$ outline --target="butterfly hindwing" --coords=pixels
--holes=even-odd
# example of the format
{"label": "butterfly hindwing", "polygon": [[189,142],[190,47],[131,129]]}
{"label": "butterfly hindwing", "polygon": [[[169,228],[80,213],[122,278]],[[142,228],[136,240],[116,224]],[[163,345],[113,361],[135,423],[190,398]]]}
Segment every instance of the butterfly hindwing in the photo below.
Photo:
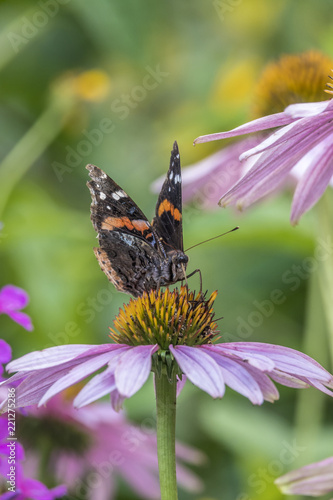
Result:
{"label": "butterfly hindwing", "polygon": [[177,142],[175,142],[171,153],[170,164],[168,172],[157,201],[155,217],[152,222],[152,226],[166,248],[167,251],[174,250],[183,250],[182,217],[182,193],[181,174],[180,157]]}

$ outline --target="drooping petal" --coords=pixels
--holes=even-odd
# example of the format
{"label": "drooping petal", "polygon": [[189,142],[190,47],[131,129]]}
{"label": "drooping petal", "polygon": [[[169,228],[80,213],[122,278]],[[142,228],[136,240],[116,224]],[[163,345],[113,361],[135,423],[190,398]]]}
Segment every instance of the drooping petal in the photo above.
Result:
{"label": "drooping petal", "polygon": [[237,342],[233,343],[229,343],[229,345],[233,344],[234,349],[238,350],[251,356],[251,353],[259,353],[268,357],[275,363],[276,370],[298,377],[312,378],[327,384],[332,382],[332,375],[313,359],[305,354],[290,348],[272,344],[253,342]]}
{"label": "drooping petal", "polygon": [[74,405],[76,408],[80,408],[110,393],[116,389],[114,373],[114,369],[106,369],[105,371],[99,374],[92,378],[78,394],[74,400]]}
{"label": "drooping petal", "polygon": [[88,360],[79,364],[70,370],[68,373],[61,377],[48,389],[39,402],[39,406],[44,404],[54,395],[82,380],[86,377],[93,373],[103,366],[107,364],[110,360],[116,356],[119,356],[120,352],[128,349],[127,346],[122,349],[118,349],[113,351],[100,354],[88,359]]}
{"label": "drooping petal", "polygon": [[5,285],[0,291],[0,312],[5,312],[22,309],[27,306],[29,301],[29,297],[27,293],[21,288],[17,287],[13,285]]}
{"label": "drooping petal", "polygon": [[208,351],[212,351],[222,355],[227,356],[231,358],[237,358],[246,362],[256,368],[262,371],[270,371],[275,368],[275,364],[273,360],[263,354],[255,352],[249,356],[248,352],[243,351],[238,348],[239,342],[236,343],[226,343],[206,345],[202,346],[202,348]]}
{"label": "drooping petal", "polygon": [[236,185],[231,188],[221,199],[219,203],[224,206],[231,203],[237,203],[238,206],[245,207],[256,201],[274,190],[288,175],[297,161],[308,151],[314,146],[321,137],[326,137],[332,127],[327,123],[321,127],[319,135],[314,136],[303,130],[300,123],[295,125],[299,131],[298,135],[269,150],[260,153],[252,167]]}
{"label": "drooping petal", "polygon": [[302,170],[304,172],[296,188],[293,199],[291,215],[291,220],[292,224],[296,223],[302,215],[312,207],[320,198],[326,189],[333,174],[333,134],[331,134],[304,155],[294,167]]}
{"label": "drooping petal", "polygon": [[173,347],[171,344],[169,347],[178,364],[182,371],[192,383],[212,396],[213,398],[222,397],[225,391],[225,387],[220,368],[214,359],[206,352],[199,348],[180,345]]}
{"label": "drooping petal", "polygon": [[28,331],[32,331],[33,330],[33,326],[31,318],[25,313],[18,311],[7,311],[8,316],[14,321],[20,325]]}
{"label": "drooping petal", "polygon": [[278,113],[264,117],[259,118],[226,132],[218,133],[211,134],[198,137],[194,140],[194,144],[209,142],[211,141],[228,138],[260,131],[268,129],[286,125],[295,120],[291,117],[283,112],[282,113]]}
{"label": "drooping petal", "polygon": [[264,398],[258,383],[246,368],[246,367],[244,362],[243,366],[236,361],[220,355],[216,352],[210,350],[210,355],[220,367],[225,384],[237,392],[248,398],[252,403],[260,405],[264,402]]}
{"label": "drooping petal", "polygon": [[140,345],[131,348],[120,357],[115,370],[115,375],[116,385],[119,393],[128,398],[130,397],[138,391],[146,381],[151,370],[151,357],[154,352],[158,350],[158,345]]}
{"label": "drooping petal", "polygon": [[65,345],[57,346],[34,352],[27,354],[16,360],[11,361],[7,366],[8,372],[21,371],[38,370],[59,365],[82,355],[94,355],[122,347],[118,344],[107,344],[97,345],[73,344],[71,345]]}

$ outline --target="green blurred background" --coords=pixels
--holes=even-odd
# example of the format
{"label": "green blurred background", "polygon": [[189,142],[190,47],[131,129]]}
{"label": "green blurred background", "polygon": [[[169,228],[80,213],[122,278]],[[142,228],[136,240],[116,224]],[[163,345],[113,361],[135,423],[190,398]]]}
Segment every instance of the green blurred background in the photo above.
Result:
{"label": "green blurred background", "polygon": [[[266,63],[284,54],[316,49],[333,56],[332,6],[329,0],[295,2],[258,0],[197,1],[135,2],[60,0],[53,2],[15,1],[0,1],[0,102],[1,110],[0,219],[3,224],[0,241],[1,267],[1,286],[10,283],[27,289],[31,299],[27,309],[36,329],[30,334],[2,315],[1,336],[13,346],[14,357],[52,345],[66,343],[107,343],[109,327],[127,296],[116,291],[100,270],[91,248],[97,243],[90,219],[90,195],[86,186],[88,161],[101,167],[130,194],[150,219],[153,214],[157,196],[150,192],[150,183],[166,172],[173,140],[178,140],[183,167],[197,161],[224,146],[220,143],[191,146],[196,136],[237,126],[250,118],[254,87]],[[317,273],[312,273],[293,290],[283,279],[284,274],[313,254],[317,236],[315,215],[307,214],[295,229],[289,223],[291,192],[285,192],[241,214],[229,209],[206,212],[185,206],[184,229],[185,248],[240,224],[240,231],[190,251],[189,271],[200,268],[208,291],[219,290],[216,309],[221,332],[226,340],[252,340],[279,344],[305,351],[331,370],[327,344],[327,326],[318,293]],[[195,469],[205,483],[205,491],[194,498],[205,500],[282,499],[272,479],[298,466],[332,455],[331,400],[313,390],[299,391],[280,388],[281,400],[258,408],[228,389],[223,401],[215,401],[188,383],[179,399],[177,437],[207,453],[207,464]],[[130,417],[138,423],[154,414],[153,386],[149,383],[125,405]],[[254,327],[239,329],[239,324],[248,324],[252,314],[274,289],[280,289],[287,299]],[[123,484],[118,499],[135,499],[135,495]],[[284,452],[295,441],[304,448],[291,452],[287,461]],[[180,500],[194,497],[181,491]],[[190,286],[199,287],[196,276]]]}

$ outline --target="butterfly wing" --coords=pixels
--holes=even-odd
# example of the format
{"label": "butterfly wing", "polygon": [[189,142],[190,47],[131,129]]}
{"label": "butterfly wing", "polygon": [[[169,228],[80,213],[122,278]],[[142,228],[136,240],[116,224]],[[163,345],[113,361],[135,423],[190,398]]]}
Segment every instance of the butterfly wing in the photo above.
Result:
{"label": "butterfly wing", "polygon": [[177,143],[175,140],[171,154],[170,163],[168,172],[157,201],[155,217],[152,222],[152,226],[156,233],[162,241],[167,251],[174,250],[179,250],[183,251],[182,214],[182,192],[181,171],[179,151]]}
{"label": "butterfly wing", "polygon": [[100,248],[94,248],[95,254],[102,270],[118,290],[138,296],[150,285],[145,280],[145,273],[155,265],[158,252],[157,238],[149,222],[143,213],[130,197],[106,174],[100,169],[93,165],[87,165],[91,179],[87,184],[92,195],[91,214],[91,219],[98,236]]}
{"label": "butterfly wing", "polygon": [[87,183],[89,189],[92,197],[91,212],[91,219],[94,227],[99,236],[105,231],[117,232],[130,235],[142,239],[150,244],[155,248],[157,248],[156,238],[149,222],[143,213],[130,197],[104,172],[94,165],[86,165],[92,180]]}

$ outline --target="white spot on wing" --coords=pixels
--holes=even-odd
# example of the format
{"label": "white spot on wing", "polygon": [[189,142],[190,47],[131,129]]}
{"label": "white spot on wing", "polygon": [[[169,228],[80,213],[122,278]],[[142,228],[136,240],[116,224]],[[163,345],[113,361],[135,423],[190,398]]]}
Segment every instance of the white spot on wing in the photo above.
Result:
{"label": "white spot on wing", "polygon": [[179,174],[178,173],[175,177],[174,182],[176,183],[180,183],[181,182],[181,178]]}
{"label": "white spot on wing", "polygon": [[112,196],[117,202],[120,198],[127,197],[126,193],[124,191],[120,190],[117,191],[112,194]]}
{"label": "white spot on wing", "polygon": [[107,206],[107,209],[110,210],[111,210],[111,208],[108,204]]}
{"label": "white spot on wing", "polygon": [[106,199],[106,195],[102,192],[100,192],[100,197],[103,201],[104,200]]}
{"label": "white spot on wing", "polygon": [[169,176],[169,180],[172,181],[174,174],[174,173],[175,172],[171,171]]}
{"label": "white spot on wing", "polygon": [[176,158],[179,159],[180,157],[179,153],[178,155],[177,153]]}

